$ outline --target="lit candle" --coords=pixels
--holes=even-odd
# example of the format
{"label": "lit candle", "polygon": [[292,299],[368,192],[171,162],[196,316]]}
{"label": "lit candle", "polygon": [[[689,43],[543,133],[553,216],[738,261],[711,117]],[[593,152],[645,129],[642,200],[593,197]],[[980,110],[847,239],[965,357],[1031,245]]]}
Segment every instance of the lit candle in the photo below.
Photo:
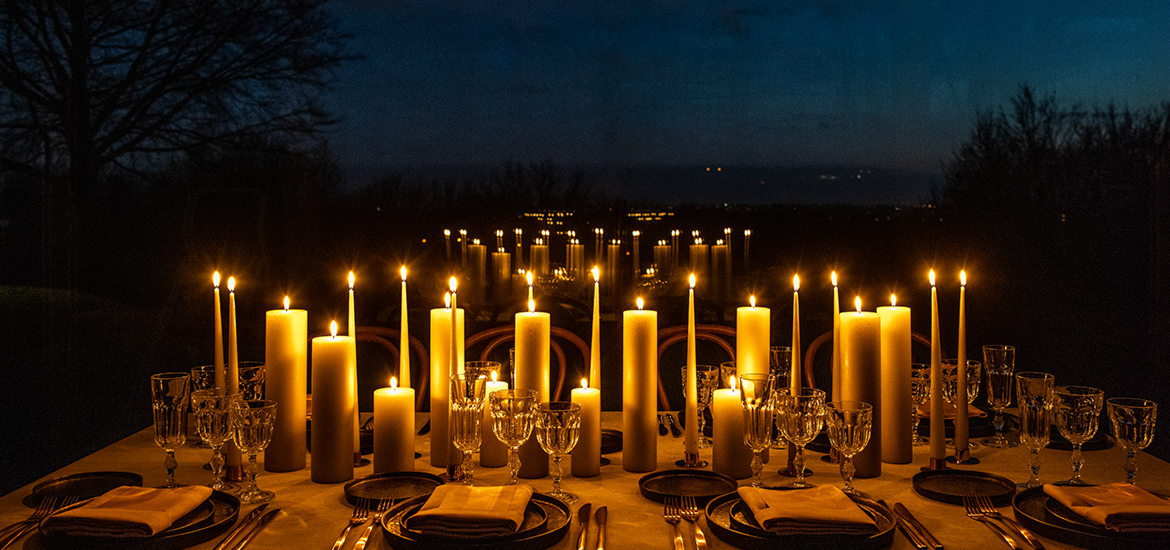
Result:
{"label": "lit candle", "polygon": [[451,359],[452,349],[452,310],[450,306],[450,292],[445,295],[445,307],[432,309],[430,315],[430,407],[431,415],[430,448],[431,466],[441,468],[448,466],[448,453],[453,446],[449,430],[449,395],[452,364],[463,364],[464,320],[464,310],[455,310],[455,360]]}
{"label": "lit candle", "polygon": [[[550,340],[551,322],[549,312],[535,312],[535,302],[530,300],[528,304],[528,311],[515,313],[515,372],[516,388],[533,390],[537,391],[537,403],[550,400],[549,378],[550,372]],[[528,479],[539,478],[548,476],[548,458],[536,439],[532,436],[520,449],[521,467],[518,476]]]}
{"label": "lit candle", "polygon": [[353,338],[349,336],[337,336],[337,324],[334,320],[331,324],[331,336],[313,338],[311,380],[313,391],[313,433],[311,439],[311,481],[318,483],[337,483],[353,478],[354,464],[352,453],[353,443],[352,425],[356,406],[356,396],[353,392],[351,381],[356,375],[356,361]]}
{"label": "lit candle", "polygon": [[[449,336],[449,353],[448,358],[450,362],[448,370],[450,375],[464,374],[464,360],[462,356],[462,342],[458,338],[458,314],[452,314],[450,318],[451,322]],[[449,477],[454,477],[455,467],[461,464],[463,456],[453,443],[453,434],[448,434],[446,443],[448,451],[447,466]],[[457,311],[457,278],[453,276],[449,279],[449,283],[452,311]],[[453,421],[450,417],[453,413],[448,403],[447,415],[449,427],[453,425]],[[446,377],[445,382],[450,379]]]}
{"label": "lit candle", "polygon": [[528,302],[534,302],[533,291],[533,285],[534,279],[533,272],[530,270],[525,273],[528,289]]}
{"label": "lit candle", "polygon": [[213,360],[214,370],[215,386],[218,392],[223,392],[225,388],[225,367],[224,360],[222,319],[220,293],[219,291],[220,275],[218,271],[213,272],[214,300],[214,355]]}
{"label": "lit candle", "polygon": [[749,269],[750,265],[750,238],[752,233],[750,229],[744,229],[744,267],[745,271]]}
{"label": "lit candle", "polygon": [[744,421],[740,397],[733,376],[730,382],[732,387],[714,390],[712,405],[712,471],[738,479],[746,479],[752,475],[751,469],[752,451],[744,444]]}
{"label": "lit candle", "polygon": [[709,276],[711,294],[717,298],[725,298],[730,284],[730,264],[729,249],[724,240],[721,239],[716,241],[715,245],[711,247],[711,270]]}
{"label": "lit candle", "polygon": [[794,288],[793,309],[792,344],[792,362],[790,377],[790,387],[795,390],[802,387],[801,374],[802,374],[801,363],[801,345],[800,326],[799,303],[799,289],[800,283],[798,275],[794,275],[793,284]]}
{"label": "lit candle", "polygon": [[476,299],[482,299],[485,294],[484,289],[486,285],[487,274],[486,267],[486,247],[480,243],[480,239],[473,239],[469,247],[469,253],[470,282],[468,292],[464,294],[470,297],[473,304]]}
{"label": "lit candle", "polygon": [[753,294],[749,299],[749,306],[736,308],[736,371],[741,374],[770,374],[770,308],[756,307],[756,300]]}
{"label": "lit candle", "polygon": [[590,388],[587,380],[582,379],[582,387],[573,389],[571,393],[571,402],[581,404],[581,422],[579,432],[579,439],[571,454],[571,474],[576,477],[593,477],[599,475],[601,439],[600,392],[597,388]]}
{"label": "lit candle", "polygon": [[576,280],[584,276],[584,246],[578,240],[574,238],[567,245],[567,262],[570,273]]}
{"label": "lit candle", "polygon": [[[508,449],[495,435],[493,426],[494,422],[491,413],[491,407],[487,403],[487,399],[485,398],[484,414],[481,429],[480,466],[493,468],[506,465],[508,460]],[[498,369],[491,371],[491,378],[486,384],[485,396],[490,396],[493,391],[509,389],[508,382],[498,380],[499,374]]]}
{"label": "lit candle", "polygon": [[445,228],[444,233],[446,248],[446,257],[448,264],[451,262],[451,245],[450,241],[451,231]]}
{"label": "lit candle", "polygon": [[595,281],[592,320],[592,332],[590,352],[590,376],[589,385],[594,388],[600,391],[601,387],[601,363],[600,340],[600,317],[599,280],[600,274],[598,266],[594,266],[592,270],[593,277]]}
{"label": "lit candle", "polygon": [[460,235],[459,239],[461,247],[461,266],[466,267],[467,262],[468,252],[467,245],[468,247],[467,231],[464,229],[459,229],[459,235]]}
{"label": "lit candle", "polygon": [[286,295],[283,309],[266,311],[265,367],[266,371],[265,397],[280,403],[274,424],[271,442],[265,450],[264,466],[267,471],[278,472],[300,470],[306,466],[306,431],[307,365],[307,312],[303,310],[289,310],[290,302]]}
{"label": "lit candle", "polygon": [[667,245],[665,240],[660,240],[653,248],[654,267],[659,270],[669,270],[671,253],[670,252],[670,247]]}
{"label": "lit candle", "polygon": [[709,250],[709,245],[703,243],[703,239],[695,237],[695,243],[690,246],[690,258],[692,270],[703,276],[705,281],[708,279],[710,266]]}
{"label": "lit candle", "polygon": [[637,275],[640,271],[640,231],[635,230],[631,232],[632,240],[633,238],[632,249],[632,258],[634,278],[637,279]]}
{"label": "lit candle", "polygon": [[657,311],[643,309],[644,303],[640,296],[637,300],[638,310],[623,311],[623,469],[630,472],[650,472],[657,468],[656,394],[658,373],[657,362]]}
{"label": "lit candle", "polygon": [[967,392],[967,365],[966,342],[965,313],[965,295],[966,275],[965,270],[961,270],[960,277],[961,288],[960,292],[957,365],[956,392],[956,412],[954,436],[955,456],[956,462],[965,463],[970,460],[969,437],[969,413],[966,400]]}
{"label": "lit candle", "polygon": [[399,388],[396,378],[391,378],[390,387],[377,389],[374,393],[374,440],[373,473],[378,474],[387,472],[410,471],[415,469],[414,445],[415,437],[415,419],[414,414],[415,392],[412,388]]}
{"label": "lit candle", "polygon": [[400,343],[399,348],[400,356],[399,379],[403,388],[411,388],[410,367],[410,346],[408,320],[407,288],[406,285],[407,269],[404,264],[400,269],[401,283],[401,290]]}
{"label": "lit candle", "polygon": [[929,272],[931,288],[932,320],[931,339],[931,398],[930,447],[930,469],[945,469],[946,465],[945,460],[946,451],[944,442],[945,436],[943,385],[943,377],[941,363],[941,349],[937,292],[934,269]]}
{"label": "lit candle", "polygon": [[[348,277],[349,286],[348,303],[349,308],[348,325],[348,336],[353,339],[356,358],[356,320],[354,298],[354,289],[355,277],[353,271],[350,271]],[[360,464],[361,460],[360,445],[360,412],[355,404],[353,414],[353,458],[355,465]],[[357,393],[357,389],[356,368],[354,374],[351,380],[351,391],[356,397]]]}
{"label": "lit candle", "polygon": [[[228,281],[229,297],[228,348],[228,361],[225,371],[224,389],[227,395],[239,394],[239,388],[237,330],[237,322],[235,298],[234,292],[235,284],[235,278],[230,276]],[[226,469],[226,476],[229,480],[236,481],[243,479],[242,462],[241,454],[234,442],[230,439],[224,447],[224,453]]]}
{"label": "lit candle", "polygon": [[687,369],[686,388],[684,447],[686,463],[691,464],[698,462],[698,398],[696,364],[696,338],[694,289],[696,282],[695,274],[691,273],[689,280],[690,284],[688,314],[686,365]]}
{"label": "lit candle", "polygon": [[912,462],[912,422],[903,414],[896,412],[911,409],[910,388],[911,356],[911,308],[896,305],[896,296],[890,295],[891,305],[876,308],[881,320],[881,407],[882,462],[903,464]]}
{"label": "lit candle", "polygon": [[512,290],[512,283],[511,276],[512,272],[511,261],[511,254],[507,252],[501,246],[498,251],[492,253],[492,283],[496,300],[501,302],[506,301],[510,297]]}
{"label": "lit candle", "polygon": [[[842,345],[841,376],[841,400],[869,402],[873,408],[871,435],[868,445],[853,458],[857,477],[870,478],[881,475],[882,437],[881,364],[881,317],[875,312],[862,312],[860,296],[855,301],[856,311],[840,313]],[[904,418],[904,414],[899,414],[898,418]]]}
{"label": "lit candle", "polygon": [[841,379],[840,362],[841,352],[841,334],[840,307],[838,281],[837,275],[834,270],[831,274],[831,280],[833,288],[833,346],[831,362],[832,390],[831,399],[835,401],[841,399],[840,381]]}
{"label": "lit candle", "polygon": [[347,335],[353,338],[356,338],[356,324],[354,292],[355,276],[353,271],[350,271],[348,275],[349,290],[348,297],[348,310],[349,314],[348,318]]}
{"label": "lit candle", "polygon": [[549,259],[548,254],[548,246],[543,238],[537,238],[534,242],[530,249],[530,263],[529,270],[534,271],[537,275],[544,276],[548,274]]}

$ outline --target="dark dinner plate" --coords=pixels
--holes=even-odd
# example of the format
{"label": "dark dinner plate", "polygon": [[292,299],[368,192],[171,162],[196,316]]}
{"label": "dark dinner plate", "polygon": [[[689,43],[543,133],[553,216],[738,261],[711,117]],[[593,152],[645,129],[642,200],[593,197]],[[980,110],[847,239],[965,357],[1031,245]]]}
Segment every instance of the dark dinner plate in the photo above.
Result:
{"label": "dark dinner plate", "polygon": [[129,472],[110,471],[86,472],[66,475],[39,483],[33,489],[28,503],[35,507],[43,498],[74,498],[78,500],[86,500],[101,495],[114,488],[121,486],[142,486],[143,479],[141,475]]}
{"label": "dark dinner plate", "polygon": [[[514,534],[502,536],[492,540],[502,543],[523,539],[544,531],[547,526],[547,514],[544,507],[537,502],[530,501],[525,511],[524,519]],[[400,517],[400,531],[421,542],[434,542],[448,544],[460,544],[468,540],[464,538],[430,534],[410,528],[407,524],[407,520],[417,514],[425,502],[425,500],[405,511]]]}
{"label": "dark dinner plate", "polygon": [[713,498],[706,506],[707,524],[712,533],[725,542],[745,550],[772,550],[780,548],[787,550],[824,549],[876,550],[889,547],[893,543],[894,519],[892,513],[872,500],[852,495],[849,496],[865,513],[875,520],[879,531],[872,535],[798,535],[780,536],[765,530],[748,514],[743,513],[747,508],[735,491]]}
{"label": "dark dinner plate", "polygon": [[[190,547],[211,539],[227,531],[235,522],[238,517],[240,502],[235,496],[218,491],[213,491],[212,495],[203,503],[191,512],[175,521],[170,528],[150,537],[69,536],[65,535],[49,535],[40,530],[40,535],[46,546],[51,549],[73,550],[78,549],[174,550]],[[84,502],[65,508],[67,509],[83,505]]]}
{"label": "dark dinner plate", "polygon": [[963,504],[963,496],[987,495],[996,506],[1007,506],[1016,490],[1015,483],[1004,477],[986,472],[952,469],[922,471],[913,476],[913,487],[918,494],[933,500],[954,504]]}
{"label": "dark dinner plate", "polygon": [[618,430],[610,429],[601,429],[601,454],[609,454],[621,451],[623,443],[622,432]]}
{"label": "dark dinner plate", "polygon": [[405,471],[376,474],[347,482],[344,488],[346,499],[351,505],[356,505],[359,499],[366,498],[375,501],[389,500],[394,501],[399,501],[418,496],[430,495],[437,487],[444,484],[443,480],[436,475],[430,473],[417,471]]}
{"label": "dark dinner plate", "polygon": [[1049,497],[1040,487],[1026,489],[1015,495],[1012,504],[1015,517],[1023,525],[1040,535],[1075,546],[1098,549],[1125,549],[1159,547],[1163,547],[1167,544],[1164,535],[1146,535],[1124,534],[1108,530],[1101,526],[1089,522]]}
{"label": "dark dinner plate", "polygon": [[[544,494],[534,493],[530,501],[530,506],[536,505],[542,508],[545,518],[543,526],[534,526],[520,534],[501,537],[489,537],[453,542],[440,541],[429,538],[420,539],[416,538],[417,534],[403,529],[404,522],[426,502],[427,496],[418,496],[395,505],[382,517],[381,524],[385,541],[388,546],[397,550],[543,550],[555,545],[565,538],[570,529],[571,509],[564,502]],[[525,525],[529,524],[527,513]]]}
{"label": "dark dinner plate", "polygon": [[654,472],[646,475],[639,479],[639,488],[642,495],[647,498],[656,502],[663,502],[667,497],[682,496],[694,497],[697,503],[702,504],[717,496],[736,490],[738,486],[737,482],[732,478],[723,474],[705,470],[676,469]]}

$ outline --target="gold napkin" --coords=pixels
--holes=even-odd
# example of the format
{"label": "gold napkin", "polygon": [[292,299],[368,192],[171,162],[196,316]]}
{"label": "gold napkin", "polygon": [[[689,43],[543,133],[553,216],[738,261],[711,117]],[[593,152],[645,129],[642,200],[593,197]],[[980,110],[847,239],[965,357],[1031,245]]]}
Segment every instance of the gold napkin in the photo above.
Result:
{"label": "gold napkin", "polygon": [[527,484],[500,487],[468,487],[457,485],[443,485],[436,488],[421,509],[407,520],[407,528],[426,534],[464,538],[507,535],[514,533],[523,522],[526,509],[534,489]]}
{"label": "gold napkin", "polygon": [[1070,509],[1093,522],[1120,532],[1170,533],[1170,502],[1126,482],[1121,482],[1108,485],[1083,487],[1043,485],[1045,493]]}
{"label": "gold napkin", "polygon": [[765,529],[779,535],[800,535],[809,534],[832,535],[871,535],[877,531],[877,526],[871,517],[862,510],[839,488],[831,485],[798,490],[762,490],[752,487],[740,487],[737,492],[750,509],[757,522]]}
{"label": "gold napkin", "polygon": [[50,516],[43,521],[41,528],[45,533],[76,536],[131,537],[149,537],[167,529],[174,521],[190,512],[210,497],[212,489],[200,486],[191,486],[172,489],[163,489],[124,486],[113,489],[83,505]]}
{"label": "gold napkin", "polygon": [[[930,418],[931,414],[931,400],[928,396],[924,403],[917,408],[917,413],[920,418]],[[957,417],[957,407],[949,403],[944,403],[944,418],[952,420]],[[968,403],[968,414],[969,418],[981,418],[987,416],[987,412],[980,409]]]}

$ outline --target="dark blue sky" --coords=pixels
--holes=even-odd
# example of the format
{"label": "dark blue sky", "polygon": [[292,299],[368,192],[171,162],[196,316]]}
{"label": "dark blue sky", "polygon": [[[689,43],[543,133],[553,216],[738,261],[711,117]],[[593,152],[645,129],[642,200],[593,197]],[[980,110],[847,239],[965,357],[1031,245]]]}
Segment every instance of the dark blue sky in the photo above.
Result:
{"label": "dark blue sky", "polygon": [[774,2],[584,1],[577,2],[336,0],[329,5],[366,59],[346,65],[329,100],[344,120],[330,142],[345,167],[358,174],[371,165],[471,163],[497,165],[507,160],[552,160],[560,164],[779,165],[847,164],[933,172],[967,133],[977,109],[1007,104],[1023,82],[1072,104],[1116,103],[1137,109],[1170,99],[1170,9],[1160,2],[1090,1],[897,2],[847,1]]}

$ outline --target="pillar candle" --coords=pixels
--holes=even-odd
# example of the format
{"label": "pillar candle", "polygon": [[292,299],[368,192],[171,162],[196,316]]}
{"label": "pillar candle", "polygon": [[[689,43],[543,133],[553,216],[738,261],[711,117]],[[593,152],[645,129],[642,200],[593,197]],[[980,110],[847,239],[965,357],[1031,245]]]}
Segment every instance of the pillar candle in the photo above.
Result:
{"label": "pillar candle", "polygon": [[910,378],[912,358],[911,313],[910,308],[896,305],[895,297],[891,296],[892,305],[876,308],[881,320],[881,408],[882,462],[897,464],[905,464],[912,462],[912,423],[906,415],[897,412],[911,409]]}
{"label": "pillar candle", "polygon": [[399,374],[398,378],[400,386],[404,388],[411,388],[410,359],[410,345],[408,323],[408,312],[406,280],[407,269],[404,264],[400,270],[401,279],[400,334],[400,342],[399,347],[400,359]]}
{"label": "pillar candle", "polygon": [[414,414],[415,392],[412,388],[398,388],[396,379],[392,379],[390,387],[377,389],[374,393],[374,440],[373,473],[378,474],[387,472],[410,471],[415,469],[414,445],[415,437],[415,418]]}
{"label": "pillar candle", "polygon": [[725,474],[735,479],[745,479],[751,476],[752,452],[744,442],[743,412],[738,390],[734,388],[734,380],[731,388],[714,390],[712,403],[713,435],[711,467],[714,472]]}
{"label": "pillar candle", "polygon": [[[480,466],[490,468],[505,466],[508,460],[508,449],[495,435],[493,426],[494,421],[491,415],[491,407],[487,403],[487,399],[485,398],[484,414],[481,429]],[[493,391],[509,389],[509,384],[504,381],[498,380],[498,371],[493,371],[491,380],[486,383],[485,396],[490,396]]]}
{"label": "pillar candle", "polygon": [[945,469],[945,432],[943,386],[943,378],[941,362],[941,349],[937,292],[934,269],[929,271],[929,278],[931,286],[932,325],[931,332],[931,377],[930,410],[931,414],[930,431],[930,469]]}
{"label": "pillar candle", "polygon": [[709,245],[698,243],[690,246],[690,257],[692,270],[700,276],[705,281],[709,279],[710,268]]}
{"label": "pillar candle", "polygon": [[582,278],[584,275],[584,246],[575,240],[572,243],[567,245],[568,264],[570,273],[574,278]]}
{"label": "pillar candle", "polygon": [[215,387],[219,393],[225,391],[225,371],[223,341],[223,334],[221,304],[219,288],[220,276],[218,271],[213,272],[214,298],[214,355],[213,359]]}
{"label": "pillar candle", "polygon": [[[448,420],[450,406],[449,399],[451,369],[451,337],[452,331],[451,308],[446,307],[431,309],[430,316],[430,407],[431,415],[430,446],[431,466],[444,469],[448,464],[448,452],[453,446],[448,424]],[[455,364],[463,364],[464,320],[464,311],[460,308],[456,313],[456,329]]]}
{"label": "pillar candle", "polygon": [[715,298],[722,298],[726,297],[729,286],[729,279],[727,275],[729,271],[729,253],[728,246],[721,241],[717,241],[716,245],[711,248],[711,270],[709,274],[711,293]]}
{"label": "pillar candle", "polygon": [[665,244],[665,241],[659,241],[661,242],[653,247],[653,255],[655,268],[661,271],[668,271],[670,267],[670,259],[671,255],[669,246]]}
{"label": "pillar candle", "polygon": [[[868,445],[853,458],[857,477],[868,478],[881,476],[882,437],[882,379],[881,318],[878,313],[861,311],[860,298],[856,298],[857,311],[840,313],[842,343],[841,347],[842,353],[841,368],[842,374],[841,399],[871,403],[873,410],[871,436]],[[906,408],[896,411],[902,414],[908,409],[908,403]],[[906,415],[897,414],[900,419]]]}
{"label": "pillar candle", "polygon": [[581,422],[579,432],[579,439],[571,454],[571,474],[575,477],[593,477],[599,475],[601,438],[600,397],[599,389],[589,387],[587,381],[583,379],[581,388],[576,388],[571,391],[571,402],[581,404]]}
{"label": "pillar candle", "polygon": [[640,270],[640,231],[635,230],[631,232],[632,240],[633,238],[632,249],[632,268],[633,278],[635,281],[638,279]]}
{"label": "pillar candle", "polygon": [[471,271],[470,276],[471,283],[470,288],[471,292],[465,292],[465,296],[471,298],[473,304],[476,299],[481,299],[486,295],[485,291],[487,274],[486,267],[486,247],[480,243],[476,238],[469,247],[469,267]]}
{"label": "pillar candle", "polygon": [[284,309],[266,311],[265,367],[266,371],[265,393],[267,398],[279,403],[271,441],[265,451],[264,466],[267,471],[280,472],[299,470],[306,466],[306,449],[307,351],[307,311],[298,309],[289,310],[289,297],[285,297]]}
{"label": "pillar candle", "polygon": [[334,321],[331,326],[332,336],[318,337],[312,340],[313,433],[311,439],[311,481],[318,483],[337,483],[353,478],[354,464],[352,452],[353,444],[353,421],[357,395],[353,394],[351,381],[356,375],[356,358],[353,338],[348,336],[336,336],[337,327]]}
{"label": "pillar candle", "polygon": [[802,373],[801,364],[801,345],[800,326],[799,303],[799,276],[794,274],[793,322],[792,327],[792,363],[789,383],[792,389],[799,389],[802,385],[801,377]]}
{"label": "pillar candle", "polygon": [[669,272],[673,273],[673,271],[677,269],[679,252],[678,238],[680,233],[677,229],[671,231],[671,243],[670,250],[671,254]]}
{"label": "pillar candle", "polygon": [[750,243],[751,229],[744,229],[744,248],[743,257],[744,269],[745,271],[749,270],[750,266]]}
{"label": "pillar candle", "polygon": [[592,331],[590,351],[590,373],[589,386],[600,391],[601,387],[601,362],[600,339],[600,313],[599,280],[600,273],[598,267],[594,266],[592,273],[595,282],[594,287],[592,322]]}
{"label": "pillar candle", "polygon": [[686,386],[684,449],[687,462],[698,462],[698,398],[696,363],[696,338],[694,289],[696,282],[696,276],[692,273],[690,277],[687,335],[686,364],[687,371]]}
{"label": "pillar candle", "polygon": [[833,337],[831,365],[831,373],[832,379],[831,390],[831,399],[835,401],[841,400],[840,380],[841,376],[840,367],[841,347],[841,336],[840,332],[841,328],[839,292],[837,275],[834,270],[831,274],[831,280],[833,287]]}
{"label": "pillar candle", "polygon": [[510,297],[512,288],[511,279],[511,254],[504,252],[502,248],[492,254],[492,283],[494,290],[494,296],[497,301],[505,301]]}
{"label": "pillar candle", "polygon": [[[224,387],[226,395],[239,394],[239,385],[237,327],[237,322],[234,289],[235,285],[235,278],[230,276],[228,281],[229,295],[228,348],[228,360],[225,370]],[[242,459],[240,451],[230,438],[223,448],[223,453],[225,458],[226,476],[230,481],[238,481],[243,480]]]}
{"label": "pillar candle", "polygon": [[969,417],[966,404],[967,388],[967,374],[965,311],[965,293],[966,275],[964,269],[960,274],[961,287],[960,292],[957,365],[956,392],[956,413],[954,434],[955,456],[956,461],[960,463],[968,462],[970,458],[969,439]]}
{"label": "pillar candle", "polygon": [[[529,301],[529,311],[515,314],[515,376],[517,389],[537,390],[537,403],[550,401],[549,379],[550,367],[550,315],[546,312],[535,312],[535,302]],[[521,467],[518,476],[528,479],[541,478],[548,475],[548,457],[535,437],[532,437],[520,447]]]}
{"label": "pillar candle", "polygon": [[750,306],[737,308],[736,315],[736,362],[737,372],[743,374],[768,374],[770,370],[770,308],[756,307],[754,295],[750,299]]}
{"label": "pillar candle", "polygon": [[594,263],[600,263],[604,262],[604,255],[603,242],[604,228],[594,228],[595,238]]}
{"label": "pillar candle", "polygon": [[515,267],[520,268],[523,266],[522,229],[516,228],[514,232],[516,238],[515,253]]}
{"label": "pillar candle", "polygon": [[642,310],[643,300],[638,298],[639,309],[623,311],[623,469],[630,472],[650,472],[657,468],[657,450],[656,395],[658,374],[657,361],[657,312],[652,310]]}
{"label": "pillar candle", "polygon": [[530,249],[530,270],[535,272],[539,276],[544,276],[548,274],[549,266],[548,246],[538,239],[537,244],[533,244]]}

